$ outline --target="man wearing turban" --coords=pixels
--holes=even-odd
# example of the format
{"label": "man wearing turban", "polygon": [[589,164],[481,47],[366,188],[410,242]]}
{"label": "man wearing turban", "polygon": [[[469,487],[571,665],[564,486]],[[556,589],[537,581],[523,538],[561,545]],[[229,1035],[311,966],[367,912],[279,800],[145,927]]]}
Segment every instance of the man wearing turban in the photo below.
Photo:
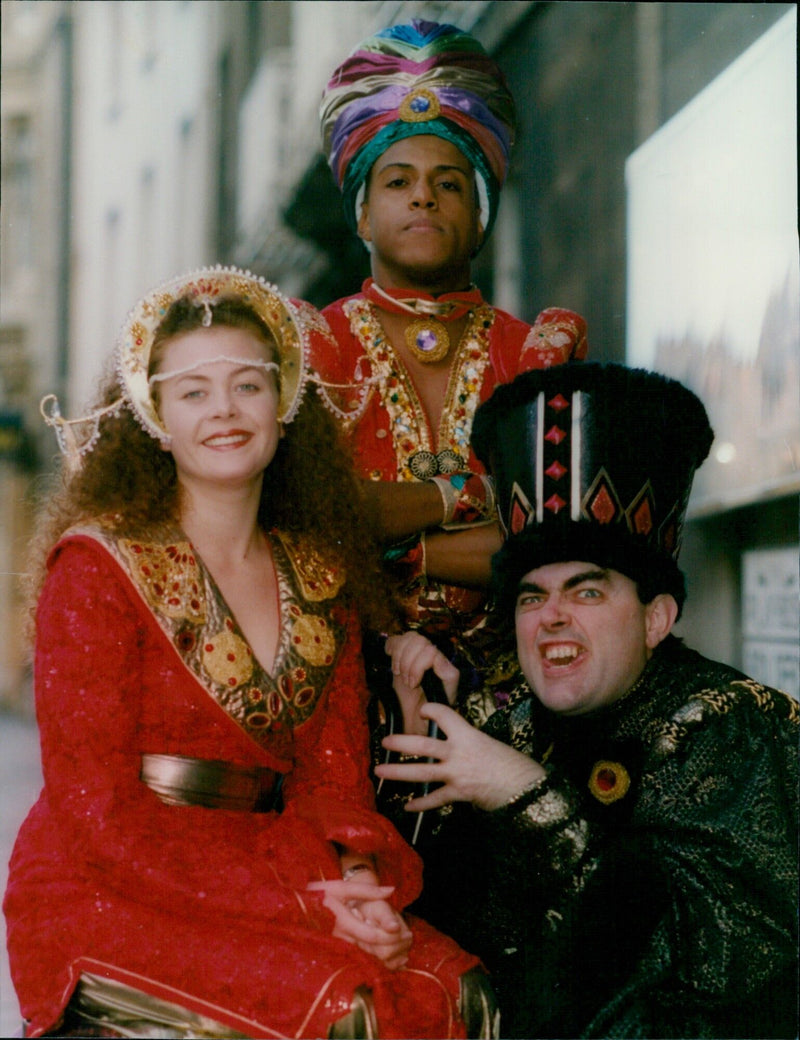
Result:
{"label": "man wearing turban", "polygon": [[493,490],[470,444],[474,411],[498,383],[512,379],[519,372],[583,357],[586,349],[585,322],[575,313],[551,307],[531,326],[488,304],[471,281],[471,262],[492,229],[513,143],[515,116],[513,100],[500,70],[474,37],[452,26],[416,20],[408,25],[395,25],[362,42],[334,72],[322,99],[321,118],[324,150],[343,196],[347,220],[371,253],[371,274],[359,292],[323,310],[340,349],[312,357],[326,400],[350,436],[355,463],[377,503],[388,545],[387,556],[397,569],[404,598],[405,622],[426,632],[467,668],[482,670],[482,646],[492,641],[486,626],[485,596],[491,555],[500,545]]}

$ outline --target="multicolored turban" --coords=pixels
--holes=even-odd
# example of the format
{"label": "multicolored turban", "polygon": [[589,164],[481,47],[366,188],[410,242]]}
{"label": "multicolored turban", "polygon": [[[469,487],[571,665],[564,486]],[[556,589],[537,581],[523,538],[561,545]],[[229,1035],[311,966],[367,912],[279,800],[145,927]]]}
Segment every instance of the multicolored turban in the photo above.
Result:
{"label": "multicolored turban", "polygon": [[324,151],[343,196],[348,223],[356,231],[364,184],[374,161],[396,141],[418,134],[432,134],[452,142],[475,168],[484,229],[488,235],[495,218],[500,188],[505,180],[515,127],[514,102],[501,71],[474,37],[452,25],[415,20],[411,24],[390,26],[360,44],[333,74],[323,96],[320,112]]}

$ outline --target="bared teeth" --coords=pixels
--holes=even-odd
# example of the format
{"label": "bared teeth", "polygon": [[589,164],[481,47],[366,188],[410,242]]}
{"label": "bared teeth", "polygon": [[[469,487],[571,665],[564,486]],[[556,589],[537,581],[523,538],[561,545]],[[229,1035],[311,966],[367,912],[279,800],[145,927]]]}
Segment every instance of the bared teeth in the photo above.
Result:
{"label": "bared teeth", "polygon": [[558,661],[564,663],[574,660],[578,656],[578,652],[577,648],[568,646],[548,646],[544,652],[545,659],[549,661]]}

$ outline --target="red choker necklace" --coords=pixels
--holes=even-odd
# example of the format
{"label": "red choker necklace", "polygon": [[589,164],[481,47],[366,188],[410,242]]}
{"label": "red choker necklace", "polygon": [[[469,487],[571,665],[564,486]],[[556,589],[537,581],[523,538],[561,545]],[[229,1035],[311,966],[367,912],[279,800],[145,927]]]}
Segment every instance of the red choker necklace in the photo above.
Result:
{"label": "red choker necklace", "polygon": [[415,315],[416,319],[405,328],[405,340],[411,354],[419,361],[429,364],[442,360],[448,353],[450,346],[450,338],[444,323],[462,317],[483,301],[479,289],[472,288],[463,292],[447,293],[435,299],[429,295],[409,295],[410,290],[400,289],[385,290],[377,285],[373,279],[367,279],[362,288],[365,297],[377,306],[389,312]]}

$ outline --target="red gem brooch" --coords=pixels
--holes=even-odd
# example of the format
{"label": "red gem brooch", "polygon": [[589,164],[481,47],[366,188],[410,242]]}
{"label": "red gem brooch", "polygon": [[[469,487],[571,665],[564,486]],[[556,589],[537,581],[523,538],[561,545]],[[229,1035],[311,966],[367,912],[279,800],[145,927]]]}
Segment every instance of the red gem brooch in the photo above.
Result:
{"label": "red gem brooch", "polygon": [[630,775],[621,763],[601,760],[596,763],[592,769],[588,784],[590,792],[603,804],[610,804],[624,797],[630,786]]}

